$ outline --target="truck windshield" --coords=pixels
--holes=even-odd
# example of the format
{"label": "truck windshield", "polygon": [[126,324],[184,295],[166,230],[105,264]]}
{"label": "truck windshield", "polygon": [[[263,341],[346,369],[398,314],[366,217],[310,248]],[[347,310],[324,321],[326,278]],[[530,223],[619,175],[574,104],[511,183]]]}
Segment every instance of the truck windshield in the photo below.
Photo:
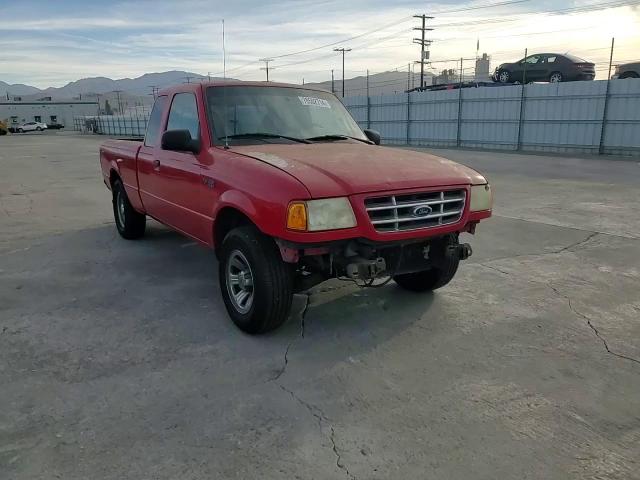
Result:
{"label": "truck windshield", "polygon": [[226,137],[230,145],[239,145],[262,143],[280,143],[305,142],[305,139],[319,140],[324,136],[327,141],[346,140],[350,138],[363,141],[367,140],[362,131],[343,105],[335,96],[327,92],[286,87],[233,86],[223,87],[207,88],[207,98],[214,144],[223,145]]}

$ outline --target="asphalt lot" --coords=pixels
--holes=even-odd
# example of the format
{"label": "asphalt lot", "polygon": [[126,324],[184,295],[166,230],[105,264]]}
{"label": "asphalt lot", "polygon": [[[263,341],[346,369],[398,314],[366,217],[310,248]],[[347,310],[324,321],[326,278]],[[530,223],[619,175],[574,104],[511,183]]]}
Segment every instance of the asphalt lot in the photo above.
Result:
{"label": "asphalt lot", "polygon": [[315,288],[302,323],[306,297],[297,297],[292,318],[282,329],[262,337],[245,336],[227,319],[218,289],[214,254],[153,222],[145,240],[130,242],[120,239],[113,225],[109,193],[101,182],[97,154],[100,137],[51,134],[0,137],[0,477],[4,479],[421,479],[640,479],[640,162],[436,149],[435,153],[473,166],[489,175],[496,195],[495,216],[467,238],[475,250],[451,284],[431,295],[405,293],[392,283],[378,290],[361,290],[348,283],[334,282]]}

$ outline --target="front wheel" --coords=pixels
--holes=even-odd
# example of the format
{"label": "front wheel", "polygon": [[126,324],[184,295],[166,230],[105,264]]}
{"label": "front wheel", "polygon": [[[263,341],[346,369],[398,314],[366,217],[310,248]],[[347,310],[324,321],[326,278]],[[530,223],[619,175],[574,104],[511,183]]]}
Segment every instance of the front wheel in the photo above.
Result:
{"label": "front wheel", "polygon": [[40,127],[36,127],[36,131],[40,132],[41,130],[42,132],[42,128]]}
{"label": "front wheel", "polygon": [[511,78],[509,71],[503,70],[498,73],[498,78],[499,82],[505,84],[510,82]]}
{"label": "front wheel", "polygon": [[136,211],[130,203],[123,185],[120,180],[116,180],[113,184],[112,190],[113,192],[113,208],[115,221],[118,232],[123,238],[131,240],[139,238],[144,235],[146,226],[146,216]]}
{"label": "front wheel", "polygon": [[17,131],[19,132],[17,133],[24,133],[24,130],[21,128],[20,127]]}
{"label": "front wheel", "polygon": [[444,242],[440,243],[432,250],[434,255],[438,257],[439,261],[427,270],[411,273],[395,275],[393,279],[402,288],[410,291],[419,292],[431,291],[442,287],[448,284],[454,277],[457,271],[459,265],[460,259],[459,255],[446,250],[451,246],[458,245],[457,238],[449,236]]}
{"label": "front wheel", "polygon": [[274,241],[252,226],[243,226],[231,230],[222,242],[219,265],[219,278],[221,291],[227,311],[234,323],[242,330],[251,334],[264,333],[277,328],[285,322],[289,315],[293,296],[293,269],[291,265],[284,262]]}

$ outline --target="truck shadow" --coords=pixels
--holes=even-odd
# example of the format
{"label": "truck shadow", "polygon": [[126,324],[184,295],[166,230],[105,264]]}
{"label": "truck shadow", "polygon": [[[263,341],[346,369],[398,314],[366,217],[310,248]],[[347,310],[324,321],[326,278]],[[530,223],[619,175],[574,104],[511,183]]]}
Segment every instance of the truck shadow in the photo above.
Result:
{"label": "truck shadow", "polygon": [[[313,368],[323,368],[373,349],[418,324],[422,328],[438,329],[442,323],[434,309],[434,294],[418,295],[400,290],[393,282],[379,289],[361,289],[349,283],[333,281],[317,286],[307,295],[296,295],[290,319],[279,329],[263,336],[249,336],[238,330],[228,318],[219,291],[216,260],[214,253],[161,226],[151,224],[147,237],[138,241],[124,241],[110,225],[54,236],[23,250],[2,254],[6,274],[0,281],[0,298],[6,298],[0,312],[8,321],[2,327],[25,333],[15,338],[34,358],[24,360],[29,364],[47,365],[57,375],[65,376],[69,362],[81,365],[73,379],[93,378],[126,369],[143,360],[157,367],[198,351],[213,365],[240,362],[254,366],[262,378],[269,379],[281,372],[285,350],[293,357],[296,348],[304,348],[305,361],[313,361]],[[47,335],[28,335],[35,325],[46,325]]]}

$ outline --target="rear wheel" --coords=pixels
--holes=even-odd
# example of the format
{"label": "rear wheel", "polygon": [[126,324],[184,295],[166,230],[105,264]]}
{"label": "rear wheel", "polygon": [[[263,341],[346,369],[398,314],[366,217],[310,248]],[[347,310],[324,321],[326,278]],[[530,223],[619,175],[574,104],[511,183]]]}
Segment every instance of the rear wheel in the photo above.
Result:
{"label": "rear wheel", "polygon": [[38,126],[37,128],[36,126],[36,131],[42,131],[42,128]]}
{"label": "rear wheel", "polygon": [[219,258],[219,278],[221,291],[226,308],[233,322],[242,330],[251,334],[264,333],[277,328],[285,322],[289,315],[293,296],[293,269],[291,265],[284,262],[274,241],[260,232],[253,226],[242,226],[231,230],[223,240]]}
{"label": "rear wheel", "polygon": [[118,232],[123,238],[131,240],[139,238],[143,236],[145,232],[146,222],[146,216],[136,211],[132,206],[128,198],[122,182],[119,179],[114,181],[112,189],[113,193],[113,208],[115,221]]}
{"label": "rear wheel", "polygon": [[563,81],[563,77],[562,73],[558,72],[554,72],[550,75],[549,80],[549,82],[552,83],[558,83]]}
{"label": "rear wheel", "polygon": [[19,132],[17,133],[24,133],[24,130],[21,128],[20,127],[17,131]]}

